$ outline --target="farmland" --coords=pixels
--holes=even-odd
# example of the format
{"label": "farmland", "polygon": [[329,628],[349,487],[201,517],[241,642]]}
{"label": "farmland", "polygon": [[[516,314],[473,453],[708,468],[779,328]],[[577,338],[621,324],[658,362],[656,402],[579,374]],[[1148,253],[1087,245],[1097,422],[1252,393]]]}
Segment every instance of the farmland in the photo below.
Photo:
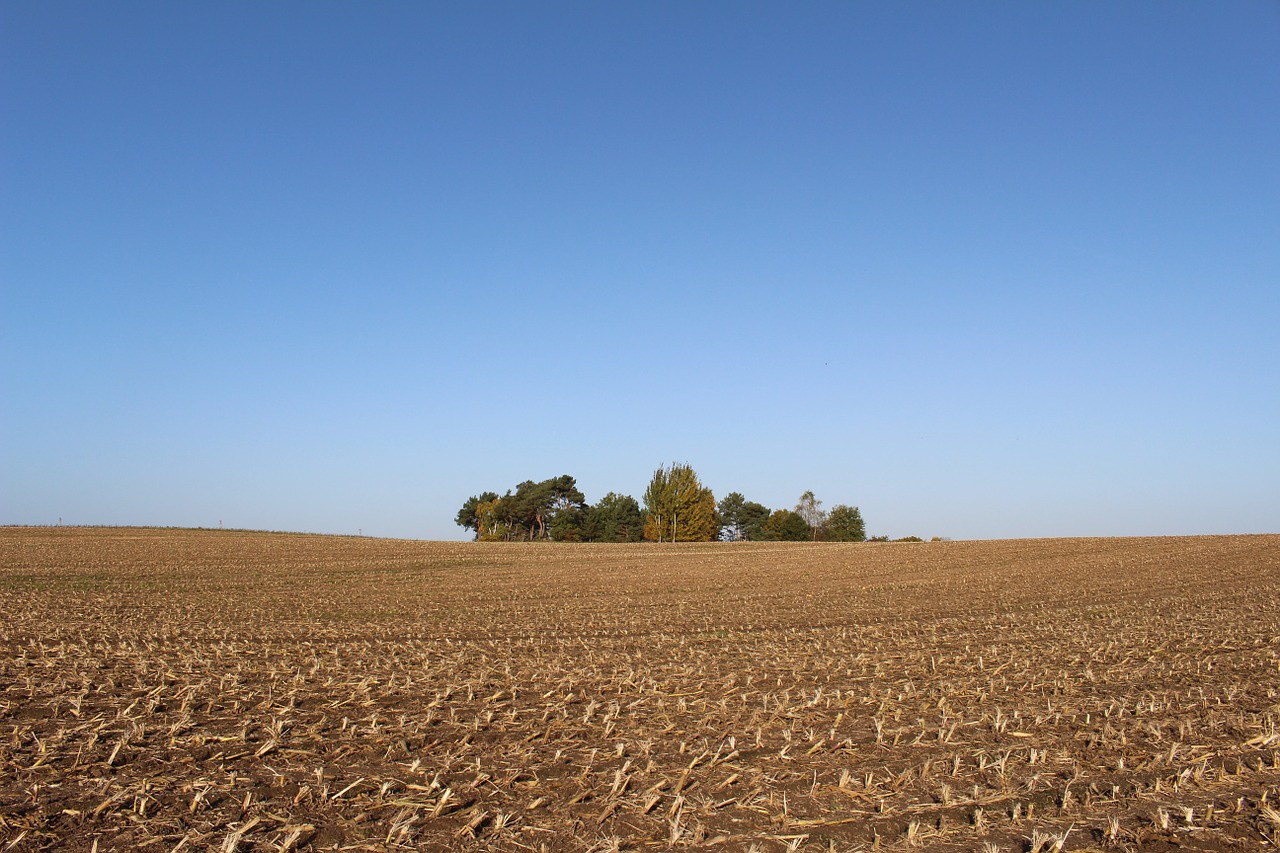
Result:
{"label": "farmland", "polygon": [[1280,536],[1043,540],[901,544],[748,543],[593,545],[422,542],[208,530],[0,528],[0,850],[663,850],[1238,851],[1280,848]]}

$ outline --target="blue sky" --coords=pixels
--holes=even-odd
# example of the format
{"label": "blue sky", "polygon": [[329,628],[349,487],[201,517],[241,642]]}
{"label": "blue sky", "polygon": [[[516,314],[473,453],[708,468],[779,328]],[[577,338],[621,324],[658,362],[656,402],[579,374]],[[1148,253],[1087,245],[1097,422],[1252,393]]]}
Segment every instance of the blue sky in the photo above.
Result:
{"label": "blue sky", "polygon": [[826,502],[860,505],[872,533],[969,538],[1280,531],[1280,3],[1260,2],[1000,3],[7,3],[0,7],[0,395],[0,523],[215,525],[429,538],[461,538],[452,516],[468,495],[569,472],[593,502],[609,490],[640,495],[656,466],[687,460],[719,496],[733,490],[772,507],[789,507],[808,488]]}

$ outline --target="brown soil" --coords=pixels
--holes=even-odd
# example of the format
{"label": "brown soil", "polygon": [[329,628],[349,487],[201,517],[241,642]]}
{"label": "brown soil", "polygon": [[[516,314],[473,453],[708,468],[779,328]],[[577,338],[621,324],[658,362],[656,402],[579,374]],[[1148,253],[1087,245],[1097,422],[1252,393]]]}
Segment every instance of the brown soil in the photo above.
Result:
{"label": "brown soil", "polygon": [[533,545],[415,542],[282,534],[144,529],[0,528],[0,850],[631,850],[697,847],[718,850],[1260,851],[1280,845],[1280,536],[871,544]]}

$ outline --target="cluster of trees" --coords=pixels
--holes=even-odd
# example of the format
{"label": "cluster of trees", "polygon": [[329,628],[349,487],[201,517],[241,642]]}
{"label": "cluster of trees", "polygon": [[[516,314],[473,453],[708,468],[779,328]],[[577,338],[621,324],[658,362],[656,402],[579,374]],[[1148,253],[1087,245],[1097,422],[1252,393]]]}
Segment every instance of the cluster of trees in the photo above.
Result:
{"label": "cluster of trees", "polygon": [[573,476],[564,475],[539,482],[526,481],[501,496],[494,492],[485,492],[466,500],[455,519],[456,523],[472,531],[478,541],[511,541],[545,539],[560,541],[638,541],[643,537],[644,517],[635,498],[610,493],[594,506],[588,505]]}
{"label": "cluster of trees", "polygon": [[806,491],[794,509],[770,510],[759,503],[747,501],[741,493],[733,492],[719,502],[718,511],[721,522],[720,538],[731,541],[825,541],[858,542],[867,540],[865,523],[858,507],[840,504],[827,511],[822,510],[822,501],[818,500],[812,491]]}
{"label": "cluster of trees", "polygon": [[478,541],[544,540],[597,542],[674,541],[818,541],[862,542],[867,539],[864,521],[858,507],[840,504],[827,511],[811,490],[804,493],[794,509],[773,509],[747,499],[736,491],[717,502],[711,490],[704,486],[690,465],[677,463],[656,470],[643,496],[643,506],[632,497],[611,492],[594,505],[588,505],[573,476],[565,475],[539,482],[526,481],[501,496],[492,491],[469,497],[457,514],[455,523],[473,532]]}

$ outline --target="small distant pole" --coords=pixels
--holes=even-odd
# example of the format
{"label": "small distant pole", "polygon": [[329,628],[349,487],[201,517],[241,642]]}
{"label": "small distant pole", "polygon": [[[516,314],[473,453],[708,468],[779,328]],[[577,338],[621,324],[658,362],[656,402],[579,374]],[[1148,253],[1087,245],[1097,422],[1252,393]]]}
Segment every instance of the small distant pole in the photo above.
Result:
{"label": "small distant pole", "polygon": [[58,519],[58,526],[62,526],[63,521],[61,516]]}
{"label": "small distant pole", "polygon": [[219,523],[219,529],[222,529],[223,527],[223,522],[220,518]]}
{"label": "small distant pole", "polygon": [[358,528],[358,536],[362,536],[363,535],[362,530],[362,528]]}

